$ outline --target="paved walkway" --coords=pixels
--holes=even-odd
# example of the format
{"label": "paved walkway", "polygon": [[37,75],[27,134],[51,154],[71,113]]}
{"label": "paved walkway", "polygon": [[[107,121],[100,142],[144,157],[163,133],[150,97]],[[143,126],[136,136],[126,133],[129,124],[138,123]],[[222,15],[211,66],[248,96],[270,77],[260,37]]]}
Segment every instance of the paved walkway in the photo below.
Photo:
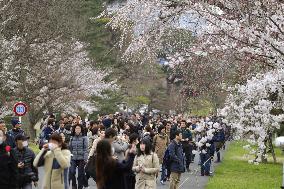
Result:
{"label": "paved walkway", "polygon": [[[206,176],[200,176],[200,166],[198,166],[199,157],[197,155],[195,158],[195,162],[191,164],[190,165],[191,172],[189,173],[187,172],[182,174],[180,185],[180,189],[205,189],[205,187],[210,177]],[[168,189],[169,187],[169,182],[166,182],[165,185],[161,185],[159,181],[157,184],[157,189]],[[44,168],[39,168],[39,176],[40,180],[39,185],[40,187],[38,188],[41,188],[42,181],[44,172],[43,169]],[[89,189],[96,189],[96,187],[95,183],[91,178],[89,181]],[[211,171],[215,172],[214,171],[218,163],[214,163],[215,159],[212,164]],[[222,156],[224,152],[224,151],[222,149],[221,154]],[[215,158],[216,160],[216,156],[215,154]]]}

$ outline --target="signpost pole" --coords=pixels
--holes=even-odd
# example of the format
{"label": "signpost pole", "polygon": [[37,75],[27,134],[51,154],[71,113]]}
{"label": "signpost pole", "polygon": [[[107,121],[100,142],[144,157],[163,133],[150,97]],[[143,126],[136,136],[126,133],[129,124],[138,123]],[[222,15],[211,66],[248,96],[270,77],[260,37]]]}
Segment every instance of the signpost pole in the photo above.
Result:
{"label": "signpost pole", "polygon": [[[19,116],[19,122],[22,123],[22,119],[20,118],[23,116]],[[19,103],[22,103],[22,101],[19,101]]]}

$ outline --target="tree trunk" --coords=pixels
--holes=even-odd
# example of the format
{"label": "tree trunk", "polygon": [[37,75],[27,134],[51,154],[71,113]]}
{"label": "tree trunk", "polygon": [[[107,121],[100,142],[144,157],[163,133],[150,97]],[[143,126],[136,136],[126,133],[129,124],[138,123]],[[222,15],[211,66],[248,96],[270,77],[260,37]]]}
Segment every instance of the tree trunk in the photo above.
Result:
{"label": "tree trunk", "polygon": [[264,150],[263,154],[261,156],[261,162],[263,163],[267,163],[268,161],[266,157],[265,156],[266,152],[267,154],[267,147],[268,147],[267,143],[267,139],[266,138],[264,142],[266,147]]}
{"label": "tree trunk", "polygon": [[36,137],[36,129],[35,131],[34,127],[38,121],[42,118],[42,109],[38,110],[35,110],[33,106],[30,106],[30,113],[29,111],[28,116],[30,124],[30,128],[31,136],[29,136],[33,139],[37,138]]}
{"label": "tree trunk", "polygon": [[269,145],[268,143],[273,159],[273,162],[276,163],[277,163],[276,155],[275,154],[274,147],[272,141],[272,132],[271,134],[270,132],[268,141]]}
{"label": "tree trunk", "polygon": [[30,117],[29,113],[26,114],[26,115],[22,117],[23,127],[24,130],[27,136],[29,136],[32,141],[35,137],[35,132],[33,128],[33,124],[31,122],[29,117]]}
{"label": "tree trunk", "polygon": [[265,149],[263,154],[261,156],[261,162],[263,163],[267,163],[268,161],[266,157],[263,155],[266,154],[266,149]]}

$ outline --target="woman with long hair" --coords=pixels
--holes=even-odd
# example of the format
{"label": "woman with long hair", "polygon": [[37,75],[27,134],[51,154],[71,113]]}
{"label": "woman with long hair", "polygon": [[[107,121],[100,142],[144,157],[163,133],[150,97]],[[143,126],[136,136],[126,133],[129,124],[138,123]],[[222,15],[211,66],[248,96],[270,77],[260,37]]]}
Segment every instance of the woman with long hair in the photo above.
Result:
{"label": "woman with long hair", "polygon": [[98,142],[96,150],[96,182],[98,189],[125,189],[126,184],[124,181],[123,177],[124,173],[129,172],[131,169],[135,155],[136,151],[136,146],[132,145],[128,155],[128,159],[122,162],[117,161],[112,155],[112,149],[109,140],[103,139]]}
{"label": "woman with long hair", "polygon": [[71,154],[69,150],[67,149],[67,145],[63,142],[62,135],[61,137],[59,133],[55,133],[50,136],[49,143],[45,144],[38,155],[36,157],[33,163],[34,167],[44,166],[45,173],[44,175],[44,179],[42,188],[57,189],[65,189],[69,188],[68,185],[68,169],[70,166],[70,162]]}
{"label": "woman with long hair", "polygon": [[140,147],[138,151],[138,153],[135,158],[132,170],[136,172],[136,180],[135,189],[156,189],[156,176],[159,171],[159,160],[157,154],[152,152],[151,142],[147,139],[143,139],[140,143]]}

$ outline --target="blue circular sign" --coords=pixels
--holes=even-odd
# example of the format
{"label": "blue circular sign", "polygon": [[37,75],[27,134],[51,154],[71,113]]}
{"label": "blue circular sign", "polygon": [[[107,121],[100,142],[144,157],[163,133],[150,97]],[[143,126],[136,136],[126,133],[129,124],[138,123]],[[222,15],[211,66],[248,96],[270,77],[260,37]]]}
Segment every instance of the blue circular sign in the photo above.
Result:
{"label": "blue circular sign", "polygon": [[14,106],[14,113],[18,116],[24,116],[27,112],[27,105],[25,103],[19,102],[20,103],[16,103]]}

